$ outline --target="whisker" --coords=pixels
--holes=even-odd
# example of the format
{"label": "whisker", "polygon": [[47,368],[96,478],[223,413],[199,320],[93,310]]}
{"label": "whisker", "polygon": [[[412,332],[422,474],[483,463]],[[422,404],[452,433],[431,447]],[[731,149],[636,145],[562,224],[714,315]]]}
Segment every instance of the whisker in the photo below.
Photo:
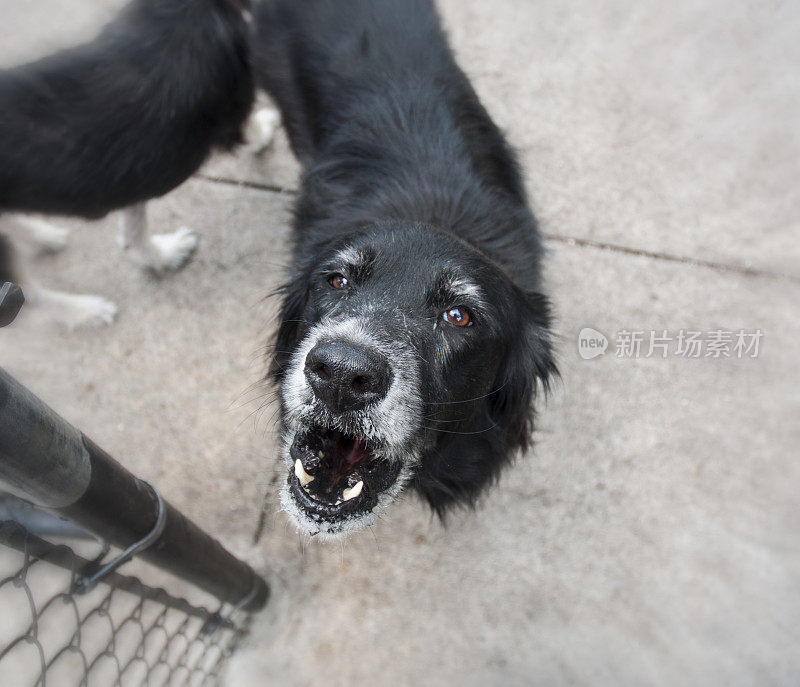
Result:
{"label": "whisker", "polygon": [[446,420],[440,420],[435,417],[422,415],[420,419],[424,421],[430,421],[440,423],[454,423],[463,422],[469,419],[465,417],[461,418]]}
{"label": "whisker", "polygon": [[489,431],[497,427],[496,423],[491,426],[482,430],[463,432],[451,430],[447,430],[421,425],[424,429],[435,432],[444,433],[462,435],[474,435],[484,433]]}
{"label": "whisker", "polygon": [[486,398],[497,392],[501,390],[509,383],[507,379],[502,385],[480,396],[468,399],[456,401],[436,402],[432,402],[428,405],[451,405],[467,403]]}

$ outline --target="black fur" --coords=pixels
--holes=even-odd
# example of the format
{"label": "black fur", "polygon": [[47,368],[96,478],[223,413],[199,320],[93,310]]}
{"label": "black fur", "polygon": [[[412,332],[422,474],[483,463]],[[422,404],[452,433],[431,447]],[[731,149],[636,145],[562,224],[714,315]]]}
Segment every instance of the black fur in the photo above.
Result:
{"label": "black fur", "polygon": [[248,62],[246,25],[237,4],[228,0],[135,0],[91,42],[16,68],[0,71],[0,209],[99,217],[112,210],[162,195],[180,184],[196,170],[214,147],[228,148],[239,141],[241,128],[253,103],[253,85]]}
{"label": "black fur", "polygon": [[[253,58],[255,77],[278,100],[294,149],[305,168],[296,211],[292,271],[285,288],[272,374],[282,384],[292,351],[314,323],[326,316],[370,311],[390,341],[393,335],[410,337],[421,361],[422,393],[425,404],[419,442],[423,457],[413,479],[416,487],[440,515],[454,503],[470,503],[531,436],[535,392],[557,372],[550,349],[550,317],[546,298],[541,293],[540,260],[543,255],[536,223],[528,207],[516,159],[452,56],[430,0],[267,0],[257,8]],[[473,276],[486,293],[490,311],[464,331],[437,327],[436,297],[430,292],[439,275],[452,270]],[[344,269],[330,262],[337,247],[353,244],[377,254],[367,278],[352,277],[359,289],[345,298],[326,292],[320,274]],[[446,362],[436,359],[436,345],[446,345],[451,352]]]}

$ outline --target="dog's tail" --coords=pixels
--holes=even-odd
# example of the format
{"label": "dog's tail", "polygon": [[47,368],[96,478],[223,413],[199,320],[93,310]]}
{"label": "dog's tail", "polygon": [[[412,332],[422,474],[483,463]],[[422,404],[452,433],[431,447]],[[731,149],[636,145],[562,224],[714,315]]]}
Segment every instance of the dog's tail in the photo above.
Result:
{"label": "dog's tail", "polygon": [[91,42],[0,73],[0,210],[31,211],[97,217],[115,209],[165,194],[195,172],[214,147],[229,147],[241,140],[241,130],[255,98],[247,49],[247,26],[239,0],[135,0]]}

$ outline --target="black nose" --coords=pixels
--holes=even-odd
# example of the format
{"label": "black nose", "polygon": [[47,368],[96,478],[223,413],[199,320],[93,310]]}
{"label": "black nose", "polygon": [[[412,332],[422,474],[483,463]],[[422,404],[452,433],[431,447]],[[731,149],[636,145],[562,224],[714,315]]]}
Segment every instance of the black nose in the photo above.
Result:
{"label": "black nose", "polygon": [[305,367],[305,375],[316,394],[332,411],[337,412],[360,409],[372,402],[378,401],[385,397],[389,386],[391,375],[388,363],[385,357],[378,352],[365,346],[338,340],[322,340],[307,355]]}

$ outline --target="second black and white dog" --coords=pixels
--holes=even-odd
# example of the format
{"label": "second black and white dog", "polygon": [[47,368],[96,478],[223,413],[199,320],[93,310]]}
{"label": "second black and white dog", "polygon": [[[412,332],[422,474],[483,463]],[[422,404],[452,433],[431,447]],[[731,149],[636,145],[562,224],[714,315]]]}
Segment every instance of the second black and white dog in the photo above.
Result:
{"label": "second black and white dog", "polygon": [[294,148],[306,167],[296,208],[292,272],[282,291],[283,303],[272,368],[281,396],[284,458],[288,472],[281,504],[304,532],[336,536],[370,523],[406,486],[413,485],[439,514],[455,504],[471,503],[531,437],[536,393],[555,375],[548,303],[542,292],[540,271],[541,247],[536,222],[527,204],[517,162],[451,54],[431,0],[267,0],[255,8],[254,62],[256,79],[277,99]]}
{"label": "second black and white dog", "polygon": [[[0,212],[28,212],[98,218],[113,210],[123,209],[121,243],[142,265],[158,274],[179,268],[194,250],[198,238],[184,227],[173,233],[148,234],[144,202],[167,193],[194,173],[213,149],[228,149],[241,141],[242,130],[253,105],[255,91],[249,63],[247,17],[248,0],[134,0],[90,42],[11,69],[0,70]],[[33,289],[25,283],[26,294],[52,305],[61,321],[70,326],[111,320],[115,307],[100,297]],[[24,222],[35,242],[55,250],[64,241],[63,231],[38,218],[4,216],[5,231]],[[278,121],[267,121],[261,136],[270,136]],[[269,118],[269,109],[256,115]]]}

